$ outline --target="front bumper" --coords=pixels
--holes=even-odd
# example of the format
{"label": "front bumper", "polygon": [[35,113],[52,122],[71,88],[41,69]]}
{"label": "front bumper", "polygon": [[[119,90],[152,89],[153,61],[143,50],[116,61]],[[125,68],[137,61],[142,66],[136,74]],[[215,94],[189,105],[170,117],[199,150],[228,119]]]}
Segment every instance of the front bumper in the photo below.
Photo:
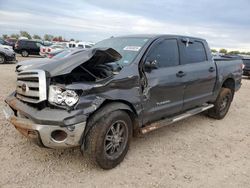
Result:
{"label": "front bumper", "polygon": [[[33,141],[40,146],[44,146],[50,148],[64,148],[80,146],[82,137],[86,124],[86,122],[76,123],[78,124],[73,124],[69,126],[60,126],[56,124],[55,125],[45,124],[39,124],[28,118],[13,110],[10,106],[6,104],[3,110],[7,120],[9,120],[15,127],[19,132]],[[58,140],[56,139],[52,136],[55,131],[61,131],[65,133],[66,137],[67,138]]]}

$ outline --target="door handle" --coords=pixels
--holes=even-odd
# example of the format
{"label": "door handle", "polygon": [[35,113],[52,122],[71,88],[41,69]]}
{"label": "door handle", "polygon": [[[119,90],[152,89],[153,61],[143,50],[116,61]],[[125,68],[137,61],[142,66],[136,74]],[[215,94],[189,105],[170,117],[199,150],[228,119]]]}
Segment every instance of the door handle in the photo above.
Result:
{"label": "door handle", "polygon": [[176,76],[179,77],[183,77],[187,74],[182,71],[178,71],[180,72],[176,73]]}
{"label": "door handle", "polygon": [[209,70],[209,72],[214,72],[215,70],[215,68],[214,67],[210,67]]}

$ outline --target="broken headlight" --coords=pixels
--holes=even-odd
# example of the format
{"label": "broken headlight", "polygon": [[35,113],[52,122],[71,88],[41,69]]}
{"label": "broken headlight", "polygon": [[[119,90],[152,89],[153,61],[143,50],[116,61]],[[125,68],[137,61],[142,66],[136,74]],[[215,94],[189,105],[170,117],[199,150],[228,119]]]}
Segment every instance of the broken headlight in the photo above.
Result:
{"label": "broken headlight", "polygon": [[58,86],[52,85],[49,88],[49,102],[53,104],[62,105],[66,105],[70,107],[74,106],[78,101],[79,100],[79,96],[78,95],[75,91],[71,90],[64,89]]}

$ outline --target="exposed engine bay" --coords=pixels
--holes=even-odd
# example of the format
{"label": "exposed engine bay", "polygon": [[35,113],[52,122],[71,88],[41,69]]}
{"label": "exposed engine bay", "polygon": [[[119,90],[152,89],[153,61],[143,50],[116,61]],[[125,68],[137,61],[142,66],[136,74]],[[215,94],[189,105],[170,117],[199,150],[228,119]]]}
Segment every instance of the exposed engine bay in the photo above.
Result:
{"label": "exposed engine bay", "polygon": [[77,82],[97,82],[104,79],[111,77],[114,75],[119,73],[122,68],[116,61],[117,61],[123,57],[118,53],[118,52],[113,49],[109,48],[110,49],[95,49],[91,50],[92,54],[86,54],[90,56],[86,61],[83,61],[80,65],[80,63],[69,72],[69,70],[67,74],[63,74],[52,77],[51,80],[52,83],[67,84],[65,85],[71,84]]}
{"label": "exposed engine bay", "polygon": [[121,68],[118,64],[114,63],[103,64],[95,65],[91,63],[87,64],[84,64],[77,67],[70,73],[69,74],[57,76],[52,78],[51,81],[56,83],[63,84],[67,84],[65,85],[71,84],[75,82],[97,82],[104,79],[111,77],[116,74],[118,74],[121,69]]}

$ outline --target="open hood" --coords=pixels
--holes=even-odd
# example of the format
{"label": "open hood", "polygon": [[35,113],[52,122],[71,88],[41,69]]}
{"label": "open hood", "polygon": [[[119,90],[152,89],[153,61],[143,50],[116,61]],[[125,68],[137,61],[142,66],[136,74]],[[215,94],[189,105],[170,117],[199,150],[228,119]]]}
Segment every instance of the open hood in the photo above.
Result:
{"label": "open hood", "polygon": [[60,59],[52,59],[48,62],[44,64],[33,65],[31,68],[34,69],[41,69],[46,71],[51,75],[49,76],[53,77],[61,75],[68,74],[77,67],[84,64],[85,63],[91,63],[91,65],[95,66],[100,64],[104,64],[117,61],[121,59],[122,57],[117,51],[111,48],[94,48],[88,50],[79,52],[72,55],[66,58]]}

